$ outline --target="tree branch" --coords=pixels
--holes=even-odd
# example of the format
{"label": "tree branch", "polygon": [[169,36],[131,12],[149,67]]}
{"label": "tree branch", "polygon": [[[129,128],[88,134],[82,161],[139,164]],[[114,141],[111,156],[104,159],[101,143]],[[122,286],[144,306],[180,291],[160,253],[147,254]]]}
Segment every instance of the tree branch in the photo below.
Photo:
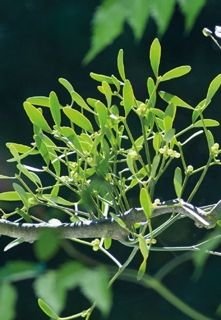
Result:
{"label": "tree branch", "polygon": [[[56,219],[56,223],[52,222],[34,223],[23,223],[13,222],[4,219],[0,219],[0,235],[4,235],[13,238],[18,238],[25,242],[32,242],[38,239],[40,233],[44,230],[56,230],[61,238],[71,239],[72,238],[94,238],[109,237],[116,240],[123,240],[129,235],[131,227],[136,223],[146,223],[147,220],[142,209],[140,208],[133,208],[123,214],[100,220],[90,220],[86,222],[68,223],[62,223]],[[169,213],[178,214],[182,217],[188,217],[195,221],[196,227],[212,228],[216,226],[216,221],[220,218],[221,212],[221,201],[214,205],[212,205],[202,208],[196,207],[181,200],[170,200],[172,201],[167,201],[155,206],[152,212],[152,217],[155,217]]]}

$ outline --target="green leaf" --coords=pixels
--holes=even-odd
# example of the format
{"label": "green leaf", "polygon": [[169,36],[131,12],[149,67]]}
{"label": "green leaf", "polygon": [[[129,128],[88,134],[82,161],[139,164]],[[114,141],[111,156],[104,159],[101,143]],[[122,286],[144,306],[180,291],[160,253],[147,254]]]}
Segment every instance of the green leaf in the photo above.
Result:
{"label": "green leaf", "polygon": [[[66,292],[65,288],[58,283],[58,279],[57,272],[55,271],[48,271],[37,278],[34,283],[34,289],[37,296],[42,300],[47,301],[48,306],[50,310],[54,313],[54,316],[60,313],[64,307],[66,299]],[[53,318],[56,319],[58,318]]]}
{"label": "green leaf", "polygon": [[220,87],[221,85],[221,74],[220,74],[216,76],[211,82],[208,89],[206,99],[206,105],[211,101],[213,97],[216,93]]}
{"label": "green leaf", "polygon": [[151,218],[152,214],[152,203],[151,198],[147,189],[148,188],[142,188],[140,191],[140,203],[145,215],[148,220]]}
{"label": "green leaf", "polygon": [[60,196],[53,196],[50,194],[45,194],[45,192],[42,196],[42,199],[43,197],[44,201],[48,201],[49,205],[50,203],[54,203],[64,206],[73,206],[74,203],[71,201],[69,201]]}
{"label": "green leaf", "polygon": [[49,304],[46,303],[43,299],[39,298],[38,300],[38,304],[41,309],[46,315],[55,320],[59,319],[59,317],[55,311],[51,308]]}
{"label": "green leaf", "polygon": [[139,267],[138,271],[137,278],[138,281],[142,279],[146,271],[147,264],[146,260],[143,260]]}
{"label": "green leaf", "polygon": [[117,60],[117,65],[119,74],[122,80],[125,81],[126,79],[125,73],[124,62],[124,53],[123,49],[120,49],[118,53]]}
{"label": "green leaf", "polygon": [[174,176],[173,181],[176,194],[177,197],[180,198],[181,198],[182,190],[182,169],[181,171],[180,167],[176,167],[174,174]]}
{"label": "green leaf", "polygon": [[199,102],[193,111],[192,116],[192,122],[194,123],[197,119],[203,112],[205,108],[206,108],[208,104],[206,104],[206,99],[203,99],[203,100]]}
{"label": "green leaf", "polygon": [[167,131],[166,132],[164,136],[164,141],[168,143],[171,142],[172,138],[173,139],[175,135],[175,129],[172,128]]}
{"label": "green leaf", "polygon": [[123,104],[125,112],[126,117],[134,105],[135,103],[135,99],[132,86],[129,80],[125,80],[125,83],[123,89]]}
{"label": "green leaf", "polygon": [[20,199],[23,203],[26,208],[29,208],[30,204],[29,199],[30,199],[30,195],[29,197],[28,194],[19,184],[15,183],[13,183],[13,187],[14,189],[18,194],[20,198]]}
{"label": "green leaf", "polygon": [[49,99],[50,109],[52,117],[56,125],[59,127],[61,123],[61,117],[60,104],[57,96],[55,92],[51,91],[53,92],[50,92]]}
{"label": "green leaf", "polygon": [[170,71],[167,72],[163,75],[162,75],[160,80],[161,82],[169,80],[176,78],[181,77],[185,75],[191,71],[191,67],[187,65],[185,66],[180,66],[170,70]]}
{"label": "green leaf", "polygon": [[213,119],[202,119],[204,120],[199,120],[194,123],[193,122],[193,127],[215,127],[220,125],[221,124],[217,121]]}
{"label": "green leaf", "polygon": [[2,319],[7,320],[14,320],[16,316],[16,306],[17,294],[15,288],[10,283],[3,281],[0,286],[0,305],[1,315]]}
{"label": "green leaf", "polygon": [[160,133],[156,132],[154,135],[153,140],[153,146],[155,151],[158,152],[161,147],[161,144],[163,140],[162,135]]}
{"label": "green leaf", "polygon": [[77,110],[75,110],[70,107],[64,107],[63,110],[65,114],[71,121],[72,122],[81,128],[87,131],[92,132],[93,132],[93,128],[90,121],[80,112]]}
{"label": "green leaf", "polygon": [[154,74],[157,79],[158,76],[159,68],[161,56],[161,46],[159,40],[156,38],[155,38],[152,43],[150,48],[150,52],[149,55],[151,67]]}
{"label": "green leaf", "polygon": [[150,173],[151,177],[155,178],[154,177],[156,176],[157,170],[159,166],[161,160],[161,156],[158,154],[154,156],[151,166],[151,175]]}
{"label": "green leaf", "polygon": [[103,80],[102,85],[103,92],[106,98],[108,107],[112,106],[111,105],[112,97],[113,94],[110,86],[108,83],[109,82],[104,81]]}
{"label": "green leaf", "polygon": [[155,108],[154,107],[156,103],[156,86],[154,80],[150,77],[148,77],[147,82],[147,86],[149,97],[148,106],[149,104],[151,108]]}
{"label": "green leaf", "polygon": [[83,98],[75,91],[74,90],[71,94],[72,98],[77,104],[78,105],[82,108],[88,111],[92,112],[92,111]]}
{"label": "green leaf", "polygon": [[176,106],[174,104],[170,103],[167,107],[165,111],[164,124],[165,130],[168,131],[172,128],[176,113]]}
{"label": "green leaf", "polygon": [[98,117],[99,124],[102,130],[106,129],[105,128],[106,122],[107,124],[108,112],[107,107],[100,101],[98,100],[95,105],[95,107]]}
{"label": "green leaf", "polygon": [[84,63],[88,63],[101,51],[107,46],[111,44],[121,33],[123,30],[124,23],[126,18],[125,0],[104,0],[101,4],[97,9],[93,17],[92,26],[92,40],[91,47],[89,51],[84,59]]}
{"label": "green leaf", "polygon": [[84,294],[90,301],[92,304],[95,300],[96,301],[96,305],[100,310],[106,317],[110,310],[112,299],[110,290],[108,287],[108,275],[106,269],[103,267],[98,267],[98,268],[90,270],[91,269],[85,270],[85,271],[81,279],[80,285],[81,289]]}
{"label": "green leaf", "polygon": [[206,5],[207,1],[205,0],[190,1],[188,0],[177,0],[181,9],[181,10],[185,17],[185,27],[187,32],[189,32],[193,26],[196,19],[203,7]]}
{"label": "green leaf", "polygon": [[28,152],[33,151],[33,147],[32,147],[25,145],[17,143],[9,143],[8,141],[7,146],[10,149],[11,146],[13,146],[17,152],[18,153],[24,154],[25,153],[30,153]]}
{"label": "green leaf", "polygon": [[168,103],[172,103],[178,107],[182,107],[184,108],[191,109],[192,111],[193,107],[183,100],[177,96],[164,91],[160,91],[159,94],[162,99]]}
{"label": "green leaf", "polygon": [[79,153],[83,152],[83,150],[78,136],[72,128],[68,127],[61,127],[59,130],[62,135],[69,140],[71,144],[73,144],[74,149],[76,149],[76,151],[81,152]]}
{"label": "green leaf", "polygon": [[212,132],[210,130],[206,130],[205,133],[207,137],[208,149],[211,150],[211,148],[214,144],[215,142]]}
{"label": "green leaf", "polygon": [[113,83],[112,77],[101,74],[93,73],[95,72],[90,72],[90,77],[95,80],[99,82],[101,82],[105,81],[110,84],[114,84]]}
{"label": "green leaf", "polygon": [[5,281],[9,282],[18,281],[35,277],[36,276],[41,272],[43,271],[42,267],[43,266],[36,263],[33,263],[25,261],[16,260],[8,261],[5,265],[0,268],[0,279],[1,283]]}
{"label": "green leaf", "polygon": [[127,8],[127,21],[131,27],[133,31],[136,40],[142,39],[141,38],[145,30],[146,24],[147,24],[150,12],[150,4],[152,3],[145,1],[147,0],[140,0],[138,1],[131,1],[129,6]]}
{"label": "green leaf", "polygon": [[26,101],[32,104],[33,105],[35,105],[45,107],[49,107],[49,98],[45,96],[35,96],[33,97],[29,97]]}
{"label": "green leaf", "polygon": [[150,2],[151,6],[150,7],[151,15],[154,19],[158,27],[158,31],[160,35],[163,35],[167,29],[173,14],[175,8],[176,2],[175,0],[155,0]]}
{"label": "green leaf", "polygon": [[17,164],[17,167],[19,171],[23,174],[31,181],[38,186],[42,186],[40,178],[33,172],[31,172],[24,166],[20,164]]}
{"label": "green leaf", "polygon": [[54,257],[57,252],[59,248],[60,240],[59,234],[57,233],[56,229],[48,229],[40,232],[40,235],[38,240],[34,243],[34,247],[35,253],[37,257],[40,261],[45,261],[49,260],[53,257]]}
{"label": "green leaf", "polygon": [[26,113],[32,123],[32,124],[36,126],[44,131],[49,132],[50,134],[51,130],[41,111],[35,107],[29,102],[25,101],[23,105]]}
{"label": "green leaf", "polygon": [[0,195],[0,201],[21,201],[21,199],[19,195],[16,191],[9,191],[5,192],[1,192]]}
{"label": "green leaf", "polygon": [[60,84],[64,85],[62,86],[69,92],[70,96],[74,90],[74,89],[71,83],[67,80],[63,78],[59,78],[58,80]]}

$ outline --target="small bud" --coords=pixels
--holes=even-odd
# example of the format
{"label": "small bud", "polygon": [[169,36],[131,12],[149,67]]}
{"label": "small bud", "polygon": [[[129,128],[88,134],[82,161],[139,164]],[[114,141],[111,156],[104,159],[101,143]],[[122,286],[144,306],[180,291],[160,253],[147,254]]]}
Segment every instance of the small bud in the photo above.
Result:
{"label": "small bud", "polygon": [[207,28],[203,28],[202,32],[205,37],[209,37],[213,35],[211,34],[213,34],[211,30]]}
{"label": "small bud", "polygon": [[192,173],[194,169],[192,165],[188,165],[186,171],[187,175],[188,174]]}

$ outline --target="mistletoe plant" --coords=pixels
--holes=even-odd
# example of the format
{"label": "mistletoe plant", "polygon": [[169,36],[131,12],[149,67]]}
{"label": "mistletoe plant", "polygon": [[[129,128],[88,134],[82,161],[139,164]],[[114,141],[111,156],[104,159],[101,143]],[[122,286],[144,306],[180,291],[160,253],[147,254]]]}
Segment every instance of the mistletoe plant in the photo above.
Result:
{"label": "mistletoe plant", "polygon": [[[71,248],[66,239],[91,247],[95,251],[100,251],[110,259],[115,268],[109,266],[89,269],[79,263],[73,262],[64,263],[56,272],[34,273],[34,265],[17,263],[21,271],[32,269],[35,280],[34,286],[42,310],[52,319],[73,319],[79,317],[89,318],[95,306],[105,315],[109,312],[111,304],[111,296],[108,288],[119,278],[129,281],[139,280],[142,285],[152,288],[192,319],[208,319],[178,299],[156,279],[147,275],[146,269],[148,258],[152,250],[185,250],[219,254],[209,249],[208,244],[211,239],[206,239],[207,249],[200,243],[190,247],[160,247],[157,243],[157,237],[180,218],[187,217],[193,219],[197,227],[214,228],[220,218],[220,203],[201,208],[195,207],[190,203],[200,187],[210,167],[220,164],[219,156],[221,151],[210,129],[219,125],[217,120],[204,118],[204,114],[221,84],[221,74],[215,77],[210,84],[206,96],[194,107],[179,97],[159,89],[165,82],[185,75],[191,71],[190,66],[182,65],[160,75],[161,46],[157,38],[151,44],[149,55],[153,75],[147,78],[147,97],[144,102],[136,98],[131,81],[127,78],[124,66],[124,52],[120,49],[117,59],[118,76],[90,73],[91,78],[98,83],[97,89],[101,97],[84,99],[66,79],[60,78],[59,82],[69,94],[69,103],[63,106],[56,93],[52,91],[48,97],[43,96],[31,97],[24,102],[24,108],[29,120],[33,125],[33,142],[29,145],[10,143],[6,144],[13,158],[7,160],[16,164],[16,173],[12,176],[1,175],[0,179],[8,179],[12,181],[12,190],[0,193],[0,200],[15,203],[11,211],[8,205],[1,209],[0,234],[15,238],[5,249],[5,251],[22,242],[35,242],[34,246],[37,257],[41,260],[51,259],[60,245],[71,254]],[[64,309],[66,291],[80,285],[80,289],[91,302],[92,306],[72,316],[60,318],[58,314]],[[195,139],[204,139],[208,149],[206,162],[197,167],[187,162],[188,146]],[[167,172],[170,172],[171,182],[174,186],[176,200],[161,202],[157,197],[157,187]],[[131,252],[124,263],[111,253],[111,242],[113,238],[124,246],[131,247]],[[177,128],[177,116],[185,111],[190,114],[190,123],[182,128]],[[126,268],[139,251],[143,259],[137,272]],[[166,220],[157,220],[156,216],[166,214]],[[190,182],[193,177],[197,178],[193,188]],[[45,293],[45,285],[49,288]],[[57,284],[57,290],[52,289]]]}

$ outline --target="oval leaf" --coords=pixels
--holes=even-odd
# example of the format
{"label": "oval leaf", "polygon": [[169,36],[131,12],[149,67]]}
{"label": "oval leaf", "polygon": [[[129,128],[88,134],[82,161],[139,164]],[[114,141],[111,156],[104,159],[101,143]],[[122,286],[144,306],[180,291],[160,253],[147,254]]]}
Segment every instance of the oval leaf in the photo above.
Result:
{"label": "oval leaf", "polygon": [[210,101],[213,97],[220,87],[221,83],[221,74],[220,74],[216,76],[212,81],[209,86],[207,93],[206,101],[209,102],[210,102]]}
{"label": "oval leaf", "polygon": [[193,126],[194,127],[215,127],[220,125],[220,124],[217,120],[211,119],[202,119],[204,120],[199,120],[194,123]]}
{"label": "oval leaf", "polygon": [[159,68],[161,56],[161,46],[159,40],[156,38],[155,38],[152,43],[150,48],[150,52],[149,55],[151,67],[156,78],[158,77]]}
{"label": "oval leaf", "polygon": [[35,107],[29,102],[25,101],[23,105],[26,113],[33,125],[34,125],[43,130],[47,132],[51,132],[51,130],[41,111]]}
{"label": "oval leaf", "polygon": [[174,177],[173,181],[176,194],[177,197],[180,198],[182,193],[182,172],[180,168],[181,167],[176,167],[174,175]]}
{"label": "oval leaf", "polygon": [[152,203],[151,198],[147,189],[148,188],[142,188],[140,191],[140,203],[145,215],[148,220],[151,218],[152,212]]}
{"label": "oval leaf", "polygon": [[191,67],[187,65],[185,66],[180,66],[170,70],[171,71],[166,72],[163,76],[162,74],[161,81],[165,81],[176,78],[180,77],[185,75],[191,71]]}
{"label": "oval leaf", "polygon": [[71,108],[72,107],[64,107],[63,110],[66,115],[71,121],[72,122],[81,128],[87,131],[92,132],[93,132],[93,128],[90,121],[80,112]]}
{"label": "oval leaf", "polygon": [[57,126],[60,126],[61,120],[60,104],[57,96],[55,92],[52,91],[49,96],[49,101],[51,113],[52,117],[54,121]]}
{"label": "oval leaf", "polygon": [[128,114],[133,106],[134,105],[134,101],[135,99],[132,86],[129,80],[126,80],[123,89],[123,103],[125,111],[125,115],[129,115]]}
{"label": "oval leaf", "polygon": [[71,94],[73,94],[71,93],[75,90],[74,89],[71,83],[67,80],[63,78],[59,78],[58,80],[60,84],[62,84],[65,89]]}
{"label": "oval leaf", "polygon": [[119,74],[122,80],[125,81],[126,77],[125,75],[124,62],[124,53],[123,49],[120,49],[118,53],[117,60],[117,65]]}
{"label": "oval leaf", "polygon": [[55,319],[59,319],[59,317],[56,313],[43,299],[39,298],[38,300],[38,304],[42,311],[51,318],[57,320]]}
{"label": "oval leaf", "polygon": [[88,111],[92,112],[92,111],[83,98],[75,91],[74,90],[71,94],[72,98],[79,106]]}
{"label": "oval leaf", "polygon": [[29,102],[34,105],[45,107],[49,107],[49,98],[44,96],[33,96],[35,97],[30,97],[25,101]]}
{"label": "oval leaf", "polygon": [[98,118],[99,124],[102,130],[104,130],[108,115],[108,112],[106,107],[101,101],[97,101],[95,105],[95,108],[98,115]]}

